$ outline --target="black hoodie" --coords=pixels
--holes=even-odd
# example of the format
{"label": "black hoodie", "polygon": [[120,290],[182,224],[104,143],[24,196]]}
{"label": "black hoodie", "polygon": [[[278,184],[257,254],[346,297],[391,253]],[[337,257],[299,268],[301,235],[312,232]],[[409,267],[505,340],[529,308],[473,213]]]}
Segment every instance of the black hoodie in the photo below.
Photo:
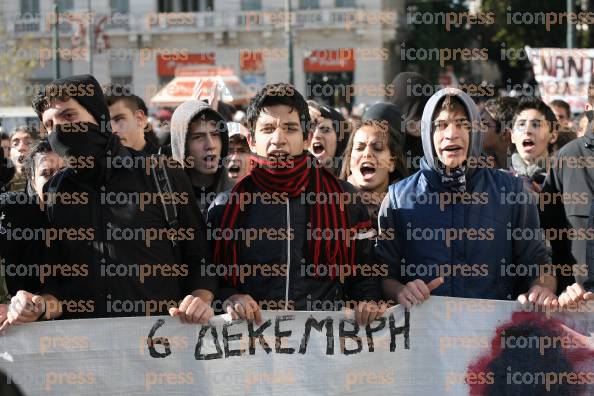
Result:
{"label": "black hoodie", "polygon": [[[407,129],[411,127],[413,123],[421,120],[424,107],[433,93],[434,88],[425,77],[418,73],[410,72],[402,72],[395,77],[392,83],[394,87],[394,95],[389,99],[398,109],[402,114],[404,118],[404,125]],[[420,161],[424,156],[422,141],[419,128],[419,136],[417,137],[406,133],[406,137],[404,145],[404,153],[406,157],[410,159],[409,173],[412,174],[420,168]]]}
{"label": "black hoodie", "polygon": [[[216,290],[216,278],[201,276],[200,266],[210,262],[210,252],[206,239],[204,222],[199,214],[188,178],[182,170],[168,165],[167,161],[163,161],[172,189],[168,202],[175,202],[178,224],[168,222],[146,155],[124,147],[117,136],[108,132],[109,114],[97,82],[91,75],[72,78],[92,86],[98,93],[91,115],[104,121],[104,129],[89,123],[56,125],[48,138],[55,152],[64,157],[70,157],[71,166],[55,175],[44,188],[58,197],[47,209],[51,228],[71,230],[50,244],[48,261],[55,269],[69,267],[70,271],[56,270],[55,275],[47,278],[42,292],[51,294],[62,301],[63,318],[83,318],[167,314],[168,309],[196,289]],[[84,108],[90,104],[87,100],[72,95]],[[68,128],[87,131],[83,133],[67,132]]]}

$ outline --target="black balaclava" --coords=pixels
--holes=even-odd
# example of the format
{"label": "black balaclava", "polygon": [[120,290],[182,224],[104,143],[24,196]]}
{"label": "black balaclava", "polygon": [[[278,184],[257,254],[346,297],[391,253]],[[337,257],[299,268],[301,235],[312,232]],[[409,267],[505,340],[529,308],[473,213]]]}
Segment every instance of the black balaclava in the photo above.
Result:
{"label": "black balaclava", "polygon": [[[55,125],[53,131],[49,134],[48,139],[53,151],[63,158],[79,158],[84,157],[92,159],[94,166],[88,168],[82,167],[74,168],[74,172],[87,181],[98,181],[106,167],[101,166],[105,159],[108,142],[117,137],[111,133],[109,111],[100,85],[92,75],[79,75],[52,81],[42,89],[33,101],[35,105],[44,101],[48,104],[51,99],[67,98],[75,100],[91,114],[97,123],[79,122]],[[41,120],[42,115],[36,105],[36,110]],[[117,155],[113,151],[110,155]]]}

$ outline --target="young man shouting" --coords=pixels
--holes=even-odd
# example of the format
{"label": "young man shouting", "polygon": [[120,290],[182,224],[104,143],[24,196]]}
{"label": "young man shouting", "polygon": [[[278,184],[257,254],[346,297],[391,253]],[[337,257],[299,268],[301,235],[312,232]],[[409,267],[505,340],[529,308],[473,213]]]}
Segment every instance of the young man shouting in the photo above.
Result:
{"label": "young man shouting", "polygon": [[[470,97],[459,89],[442,89],[432,96],[424,108],[421,127],[424,153],[420,171],[405,179],[391,185],[382,205],[379,218],[380,232],[375,253],[381,261],[390,264],[390,277],[383,282],[384,293],[407,307],[424,302],[431,294],[455,297],[508,300],[517,298],[520,302],[548,306],[556,305],[556,278],[541,271],[550,261],[543,241],[537,238],[531,239],[523,237],[525,230],[535,232],[540,228],[536,203],[517,203],[519,196],[529,194],[523,187],[521,180],[503,172],[490,168],[486,159],[482,157],[482,137],[480,120],[476,106]],[[390,240],[381,237],[390,230],[397,238]]]}
{"label": "young man shouting", "polygon": [[227,127],[229,131],[229,152],[225,161],[225,165],[227,172],[227,178],[231,187],[247,174],[249,172],[250,154],[250,150],[247,139],[248,139],[249,131],[242,124],[235,122],[228,122]]}
{"label": "young man shouting", "polygon": [[224,191],[227,182],[223,160],[227,155],[229,142],[227,125],[222,115],[212,108],[205,102],[197,100],[189,100],[177,107],[171,119],[171,150],[172,158],[181,164],[190,180],[201,213],[205,218],[207,209],[218,193]]}
{"label": "young man shouting", "polygon": [[[357,192],[353,186],[337,178],[304,149],[312,135],[308,106],[301,94],[288,84],[273,84],[265,87],[252,99],[247,112],[249,130],[248,141],[253,154],[251,173],[236,184],[231,192],[219,195],[209,209],[207,221],[211,227],[211,234],[215,240],[214,260],[216,265],[222,266],[226,274],[220,296],[224,307],[233,317],[259,320],[261,309],[335,310],[349,305],[354,308],[358,323],[370,323],[384,311],[375,302],[380,297],[378,279],[368,273],[363,274],[357,264],[366,262],[366,251],[369,242],[359,230],[371,227],[366,207],[348,201],[348,196]],[[336,200],[341,195],[347,203],[343,205]]]}

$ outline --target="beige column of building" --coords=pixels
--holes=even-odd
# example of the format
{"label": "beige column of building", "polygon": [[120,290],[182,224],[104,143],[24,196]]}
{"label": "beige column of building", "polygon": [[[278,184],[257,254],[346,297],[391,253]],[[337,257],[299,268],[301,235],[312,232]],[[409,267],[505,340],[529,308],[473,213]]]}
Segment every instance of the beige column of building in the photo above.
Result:
{"label": "beige column of building", "polygon": [[[278,49],[282,56],[273,56],[264,59],[266,78],[266,84],[281,82],[289,82],[288,52],[284,51],[280,51],[280,49],[286,49],[284,37],[282,34],[277,31],[268,31],[271,33],[263,33],[263,39],[262,41],[265,47],[273,49]],[[299,91],[302,87],[298,87]],[[288,56],[284,56],[285,53]]]}
{"label": "beige column of building", "polygon": [[[356,94],[355,105],[362,103],[372,104],[376,102],[385,100],[385,96],[379,91],[385,91],[386,80],[384,71],[387,60],[383,60],[375,56],[368,56],[369,52],[365,52],[365,50],[375,52],[384,47],[383,36],[383,32],[384,26],[377,24],[370,24],[366,18],[366,22],[363,26],[354,28],[354,33],[356,37],[356,47],[360,49],[360,53],[356,60],[356,65],[354,75],[354,80],[357,90]],[[377,14],[383,12],[381,0],[369,0],[364,3],[365,12]]]}
{"label": "beige column of building", "polygon": [[[20,4],[16,0],[11,2],[2,2],[1,6],[2,10],[2,23],[4,23],[6,28],[10,31],[13,31],[12,26],[16,20],[25,17],[20,14]],[[44,12],[43,5],[44,4],[40,4],[40,12],[42,13]]]}
{"label": "beige column of building", "polygon": [[159,88],[158,84],[157,63],[154,56],[147,60],[143,58],[141,63],[139,48],[152,48],[157,35],[153,35],[148,28],[148,23],[147,19],[152,13],[156,12],[156,2],[140,0],[130,0],[130,23],[129,46],[135,50],[132,53],[133,70],[132,79],[132,83],[135,94],[139,96],[149,105],[150,98],[155,95]]}
{"label": "beige column of building", "polygon": [[[269,57],[264,59],[266,79],[266,83],[289,82],[288,50],[287,47],[284,26],[266,26],[261,35],[261,46],[270,49],[276,49],[276,53],[282,55]],[[285,0],[262,0],[262,11],[263,15],[273,15],[277,20],[282,20],[281,16],[285,9]],[[298,0],[292,0],[292,6],[293,13],[297,11]],[[294,70],[294,76],[298,73]],[[298,90],[303,89],[298,86]]]}
{"label": "beige column of building", "polygon": [[298,91],[302,93],[306,97],[306,76],[304,70],[304,61],[306,54],[306,45],[311,42],[311,41],[304,37],[304,32],[299,32],[296,28],[294,32],[293,49],[293,64],[294,84]]}
{"label": "beige column of building", "polygon": [[[109,66],[108,56],[104,53],[99,54],[95,51],[93,54],[93,68],[92,73],[101,85],[110,81]],[[99,18],[97,14],[105,14],[109,7],[109,0],[95,0],[91,2],[91,12],[93,16],[93,23],[96,24]],[[87,59],[73,59],[72,66],[72,74],[75,75],[90,73],[90,65],[87,55]],[[88,0],[74,0],[73,5],[73,11],[79,14],[81,18],[86,21],[88,17]],[[81,38],[87,49],[86,53],[88,54],[88,32],[89,26],[83,22],[84,26],[84,37]],[[65,44],[68,48],[72,47],[72,43],[69,39]],[[72,29],[78,29],[75,23]]]}

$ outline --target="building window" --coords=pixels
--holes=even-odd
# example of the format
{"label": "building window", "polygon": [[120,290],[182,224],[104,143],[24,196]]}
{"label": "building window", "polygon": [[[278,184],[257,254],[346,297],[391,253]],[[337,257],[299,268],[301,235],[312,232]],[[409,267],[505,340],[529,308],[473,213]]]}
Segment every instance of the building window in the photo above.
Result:
{"label": "building window", "polygon": [[262,1],[260,0],[242,0],[241,3],[241,10],[244,11],[254,11],[261,10],[262,8]]}
{"label": "building window", "polygon": [[209,11],[213,11],[213,0],[158,0],[158,12],[162,13],[177,12],[190,12]]}
{"label": "building window", "polygon": [[158,12],[162,13],[173,12],[173,5],[174,1],[172,0],[159,0],[158,3]]}
{"label": "building window", "polygon": [[319,9],[319,0],[299,0],[299,9]]}
{"label": "building window", "polygon": [[184,1],[182,0],[180,3],[181,10],[179,11],[184,12],[195,12],[199,11],[199,0],[188,0]]}
{"label": "building window", "polygon": [[113,13],[125,14],[129,13],[129,0],[110,0],[110,5],[112,14]]}
{"label": "building window", "polygon": [[39,7],[39,0],[21,0],[20,5],[20,11],[23,16],[32,16],[39,15],[40,12]]}
{"label": "building window", "polygon": [[130,59],[124,58],[122,59],[111,59],[109,62],[110,70],[110,74],[112,83],[122,85],[129,87],[132,85],[133,63]]}
{"label": "building window", "polygon": [[335,0],[335,7],[340,8],[355,8],[356,6],[356,0]]}

